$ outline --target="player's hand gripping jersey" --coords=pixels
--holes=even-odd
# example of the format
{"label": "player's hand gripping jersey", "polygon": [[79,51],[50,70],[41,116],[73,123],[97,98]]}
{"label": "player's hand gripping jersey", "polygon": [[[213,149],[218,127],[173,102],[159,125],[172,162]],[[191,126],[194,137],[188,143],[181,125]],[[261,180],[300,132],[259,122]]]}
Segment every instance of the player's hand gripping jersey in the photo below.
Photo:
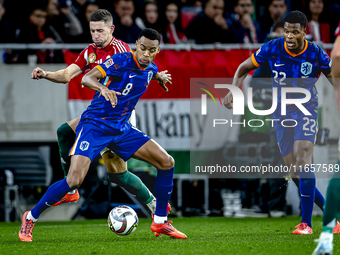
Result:
{"label": "player's hand gripping jersey", "polygon": [[[269,64],[272,72],[272,84],[273,88],[278,88],[278,106],[274,114],[275,119],[283,117],[281,113],[281,87],[292,87],[303,88],[309,90],[311,94],[311,100],[303,105],[311,113],[313,117],[317,117],[317,105],[318,107],[317,94],[315,84],[322,72],[326,75],[330,73],[331,69],[331,59],[320,47],[313,43],[305,40],[305,47],[299,54],[295,54],[289,51],[286,45],[284,38],[272,40],[265,44],[256,52],[252,56],[252,61],[254,65],[258,67],[266,62]],[[294,105],[287,105],[287,117],[290,117],[294,119],[304,117],[300,114],[304,114]],[[300,93],[288,93],[286,98],[303,98],[306,96]]]}
{"label": "player's hand gripping jersey", "polygon": [[139,99],[146,90],[151,80],[158,73],[158,67],[153,62],[145,69],[139,65],[133,52],[125,52],[127,53],[117,54],[96,67],[100,70],[104,78],[100,80],[100,83],[112,90],[117,92],[121,92],[121,95],[117,95],[118,102],[114,109],[110,102],[100,95],[100,92],[96,92],[90,106],[87,109],[81,116],[81,120],[79,124],[88,123],[94,124],[99,127],[111,133],[119,134],[129,129],[131,125],[128,121],[133,110]]}

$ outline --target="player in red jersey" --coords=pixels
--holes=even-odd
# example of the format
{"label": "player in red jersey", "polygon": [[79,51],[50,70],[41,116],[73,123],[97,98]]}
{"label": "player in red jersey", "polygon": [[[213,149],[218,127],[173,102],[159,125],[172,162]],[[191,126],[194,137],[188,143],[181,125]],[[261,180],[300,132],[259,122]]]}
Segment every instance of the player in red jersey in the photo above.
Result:
{"label": "player in red jersey", "polygon": [[[114,30],[113,20],[110,12],[106,10],[100,9],[92,14],[90,18],[90,30],[92,37],[94,43],[91,44],[81,52],[75,62],[64,69],[53,72],[45,71],[38,67],[32,71],[31,78],[39,80],[43,78],[56,83],[67,83],[73,78],[82,73],[86,73],[112,56],[118,53],[131,51],[129,45],[117,39],[112,35]],[[147,204],[153,214],[155,210],[155,198],[147,188],[137,176],[127,170],[127,163],[109,150],[105,149],[101,153],[109,174],[111,181],[123,187],[128,191]],[[60,126],[57,131],[60,157],[65,176],[67,175],[70,164],[70,159],[68,156],[69,150],[73,145],[75,138],[75,130],[81,117],[78,117]],[[159,73],[155,76],[160,85],[167,91],[166,83],[171,84],[171,75],[165,71]],[[77,189],[67,194],[58,202],[54,206],[69,202],[76,202],[80,198]],[[106,80],[108,86],[110,81]],[[167,207],[170,211],[170,206]]]}

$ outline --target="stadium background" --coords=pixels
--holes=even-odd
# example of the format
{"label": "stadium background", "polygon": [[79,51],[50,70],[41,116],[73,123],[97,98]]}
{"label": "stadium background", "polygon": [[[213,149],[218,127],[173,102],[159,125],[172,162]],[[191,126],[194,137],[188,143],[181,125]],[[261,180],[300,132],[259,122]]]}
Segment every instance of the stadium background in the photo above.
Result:
{"label": "stadium background", "polygon": [[[1,59],[0,75],[1,79],[0,86],[1,91],[0,98],[0,148],[3,162],[11,156],[18,169],[9,168],[14,174],[14,184],[19,184],[18,189],[5,182],[10,182],[11,176],[2,171],[1,195],[1,221],[6,219],[6,207],[9,214],[9,219],[13,220],[39,199],[46,189],[46,185],[62,178],[56,139],[56,129],[64,122],[79,115],[89,102],[92,93],[85,90],[75,80],[68,85],[54,84],[45,80],[35,81],[30,79],[30,73],[37,64],[34,56],[26,64],[22,63],[5,64],[5,58]],[[238,65],[262,44],[220,44],[200,45],[190,44],[181,44],[165,45],[155,61],[160,70],[169,70],[173,78],[173,84],[169,86],[169,92],[165,93],[154,81],[139,103],[137,109],[138,125],[173,155],[176,161],[176,177],[173,198],[174,210],[181,210],[181,215],[204,215],[204,197],[207,191],[204,182],[189,176],[190,152],[190,139],[194,139],[198,134],[191,133],[189,124],[183,116],[188,116],[190,112],[190,78],[217,78],[232,77]],[[259,207],[265,201],[264,194],[268,188],[266,182],[257,178],[250,181],[232,180],[205,180],[210,183],[209,194],[210,215],[234,216],[237,211],[239,216],[268,217]],[[121,203],[134,203],[119,187],[111,189],[102,171],[99,157],[92,167],[89,175],[80,189],[83,198],[78,205],[64,206],[57,208],[53,214],[46,214],[45,219],[65,220],[77,217],[94,218],[104,216],[108,207]],[[335,163],[337,154],[335,145],[339,136],[340,119],[336,112],[331,85],[318,82],[320,116],[319,127],[329,130],[329,142],[315,146],[314,163]],[[249,146],[262,142],[253,138],[255,133],[258,137],[268,133],[269,129],[255,130],[241,128],[231,137],[227,137],[225,143],[232,142]],[[289,181],[286,197],[285,213],[299,215],[298,191]],[[71,43],[63,44],[54,44],[47,46],[58,50],[62,49],[66,64],[72,63],[77,55],[76,51],[85,48],[87,44],[70,47]],[[129,168],[136,171],[152,191],[153,171],[149,165],[130,162]],[[36,169],[25,169],[26,160],[37,151],[39,160],[43,167],[35,179],[25,173]],[[14,44],[0,45],[4,57],[7,49],[17,50],[23,47],[30,49],[43,49],[46,45]],[[67,66],[62,63],[52,63],[38,65],[45,70],[58,70]],[[178,181],[184,178],[181,200],[182,208],[178,208]],[[319,188],[324,195],[329,178],[324,178],[317,182]],[[260,19],[261,7],[269,3],[259,1],[253,15]],[[244,162],[260,159],[259,153],[244,156]],[[14,3],[7,3],[7,16],[19,10],[12,8]],[[329,54],[333,44],[322,44]],[[232,12],[232,5],[226,1],[225,9]],[[292,1],[287,1],[288,10],[295,7]],[[48,171],[48,175],[44,177],[40,176],[41,171]],[[242,87],[247,87],[250,80],[250,76]],[[6,187],[10,194],[6,198]],[[44,151],[46,146],[50,149]],[[92,208],[104,208],[98,210]],[[321,214],[316,210],[315,214]]]}

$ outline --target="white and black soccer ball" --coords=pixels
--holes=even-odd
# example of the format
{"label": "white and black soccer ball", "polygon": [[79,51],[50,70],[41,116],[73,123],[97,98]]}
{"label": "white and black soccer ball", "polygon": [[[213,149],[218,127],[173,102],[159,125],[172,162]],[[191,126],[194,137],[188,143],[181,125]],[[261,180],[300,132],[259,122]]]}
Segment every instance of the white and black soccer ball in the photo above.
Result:
{"label": "white and black soccer ball", "polygon": [[137,214],[131,207],[125,205],[121,205],[116,207],[111,210],[108,216],[108,225],[112,231],[118,235],[128,235],[135,231],[138,225],[139,221]]}

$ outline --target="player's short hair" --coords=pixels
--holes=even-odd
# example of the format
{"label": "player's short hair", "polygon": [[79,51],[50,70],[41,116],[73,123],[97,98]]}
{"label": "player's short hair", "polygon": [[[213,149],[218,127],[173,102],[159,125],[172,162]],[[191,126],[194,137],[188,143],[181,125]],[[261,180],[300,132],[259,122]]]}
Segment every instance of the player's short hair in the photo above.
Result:
{"label": "player's short hair", "polygon": [[143,29],[140,33],[138,39],[139,39],[143,36],[148,39],[153,40],[158,40],[159,44],[160,43],[160,39],[161,39],[160,35],[156,30],[149,28],[145,28],[147,29]]}
{"label": "player's short hair", "polygon": [[107,10],[103,9],[99,9],[91,14],[90,19],[90,23],[91,21],[93,22],[102,21],[106,24],[112,25],[113,23],[113,18],[111,13]]}
{"label": "player's short hair", "polygon": [[307,18],[305,14],[299,11],[293,11],[288,14],[287,15],[284,19],[284,24],[285,22],[292,23],[298,23],[304,28],[306,28],[307,24]]}

